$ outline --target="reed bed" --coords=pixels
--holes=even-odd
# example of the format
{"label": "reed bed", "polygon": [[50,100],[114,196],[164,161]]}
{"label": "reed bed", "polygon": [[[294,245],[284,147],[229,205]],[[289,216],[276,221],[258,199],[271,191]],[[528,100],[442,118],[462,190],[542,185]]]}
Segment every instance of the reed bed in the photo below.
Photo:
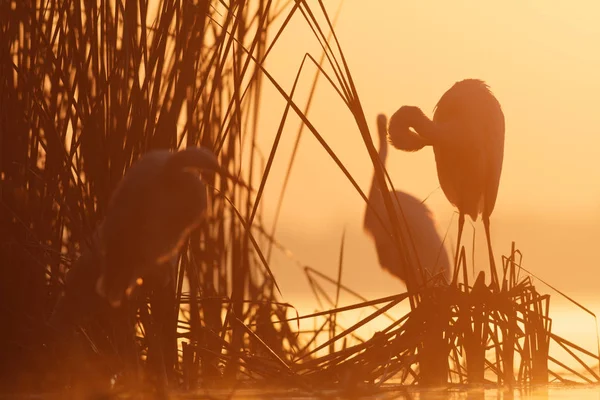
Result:
{"label": "reed bed", "polygon": [[[0,338],[3,385],[33,388],[48,385],[66,385],[86,379],[103,381],[121,374],[194,387],[200,374],[215,380],[236,380],[245,363],[243,350],[255,346],[256,331],[248,332],[246,324],[282,312],[276,301],[277,286],[257,243],[265,239],[248,229],[261,220],[260,201],[262,186],[257,189],[256,177],[264,172],[264,161],[255,147],[262,77],[260,66],[268,54],[266,30],[286,5],[263,1],[255,2],[163,1],[38,1],[4,1],[1,6],[1,112],[0,135],[2,187],[1,244],[3,329]],[[222,166],[249,184],[243,187],[220,180],[212,181],[208,221],[194,232],[174,268],[165,267],[162,275],[151,277],[146,288],[126,310],[109,310],[90,293],[101,262],[95,254],[94,234],[104,215],[109,196],[130,165],[148,150],[159,148],[177,149],[189,146],[203,146],[215,151]],[[55,330],[47,324],[66,282],[77,289],[77,301],[70,301],[69,313],[77,328],[75,334]],[[293,336],[283,342],[284,333],[267,331],[261,334],[269,349],[294,348]]]}
{"label": "reed bed", "polygon": [[[550,295],[538,293],[531,276],[523,271],[520,264],[520,254],[513,245],[510,257],[504,257],[500,288],[485,285],[483,273],[479,273],[474,283],[469,283],[463,247],[460,268],[462,275],[457,284],[446,285],[442,282],[416,291],[369,301],[348,288],[340,286],[338,281],[310,268],[306,270],[309,280],[328,309],[300,318],[320,318],[323,323],[309,342],[313,345],[296,359],[296,372],[316,387],[335,387],[341,390],[359,390],[372,391],[390,384],[435,386],[502,385],[512,387],[553,382],[568,384],[577,383],[599,383],[598,354],[551,332]],[[356,337],[357,329],[389,311],[403,302],[407,302],[412,295],[417,306],[398,318],[387,316],[390,320],[389,325],[369,338]],[[338,329],[336,333],[319,342],[316,337],[323,332],[336,331],[334,315],[348,311],[373,307],[372,313],[346,329]],[[356,297],[360,303],[334,309],[334,303],[323,288],[323,283],[336,284]],[[321,350],[331,348],[334,343],[337,350],[309,358]],[[557,358],[556,354],[559,349],[564,350],[568,356]]]}
{"label": "reed bed", "polygon": [[[549,343],[554,340],[580,363],[585,372],[573,371],[586,381],[598,382],[598,374],[577,355],[581,353],[597,362],[598,356],[552,333],[548,296],[537,292],[530,279],[517,279],[516,250],[504,260],[502,287],[491,291],[480,278],[470,285],[466,273],[453,285],[436,284],[418,289],[415,276],[409,275],[407,293],[339,308],[342,260],[337,281],[307,268],[307,277],[319,299],[329,304],[319,313],[294,317],[294,307],[280,301],[279,289],[269,265],[272,248],[280,246],[275,237],[277,221],[268,229],[262,222],[261,199],[289,112],[295,113],[302,121],[277,210],[278,216],[301,135],[306,130],[317,139],[368,205],[367,197],[307,116],[318,77],[333,87],[352,115],[373,163],[379,187],[393,189],[373,145],[362,106],[329,15],[323,2],[234,1],[122,0],[77,1],[11,0],[0,3],[0,304],[4,328],[0,330],[0,383],[3,389],[40,390],[61,389],[95,391],[141,390],[165,396],[168,390],[193,391],[197,389],[265,385],[311,391],[327,388],[381,390],[386,382],[426,385],[496,382],[502,384],[547,382],[549,378],[567,380],[549,366],[566,367],[549,354]],[[102,262],[95,251],[97,226],[103,221],[109,196],[130,165],[148,150],[159,148],[178,149],[188,146],[204,146],[213,150],[224,168],[248,184],[244,187],[217,178],[210,182],[208,219],[192,235],[173,266],[164,266],[157,275],[148,277],[138,295],[125,307],[113,310],[93,296],[93,284]],[[268,55],[292,18],[303,18],[323,48],[320,59],[307,54],[288,93],[268,71]],[[261,90],[266,83],[277,90],[286,104],[272,149],[264,157],[256,146]],[[401,303],[409,303],[411,311],[371,338],[361,338],[357,330]],[[293,99],[299,78],[309,63],[318,68],[308,102],[301,106]],[[69,321],[58,327],[49,323],[67,285],[75,289],[75,300],[68,303]],[[375,312],[347,329],[338,325],[338,312],[373,306]],[[391,232],[401,255],[411,243],[394,223]],[[399,221],[392,199],[384,189],[384,201],[391,221]],[[319,320],[313,331],[297,331],[299,319]],[[318,283],[328,278],[337,286],[333,296]],[[466,272],[464,254],[460,264]],[[517,373],[511,367],[518,360]]]}

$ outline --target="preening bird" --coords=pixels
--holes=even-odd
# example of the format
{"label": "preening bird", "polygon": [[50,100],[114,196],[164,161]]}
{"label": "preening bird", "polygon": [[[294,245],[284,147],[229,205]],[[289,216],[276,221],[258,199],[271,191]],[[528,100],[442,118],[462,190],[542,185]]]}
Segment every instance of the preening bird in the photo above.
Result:
{"label": "preening bird", "polygon": [[[388,131],[390,141],[394,147],[406,151],[417,151],[427,145],[433,146],[440,185],[447,198],[459,211],[458,238],[455,265],[458,259],[465,214],[469,215],[474,222],[481,213],[485,229],[493,284],[498,288],[498,281],[490,237],[490,216],[493,212],[497,196],[503,161],[505,129],[505,121],[501,106],[486,84],[482,80],[468,79],[456,83],[442,96],[435,108],[432,121],[419,108],[412,106],[402,106],[391,118]],[[458,277],[455,270],[453,281]]]}
{"label": "preening bird", "polygon": [[119,306],[124,295],[129,295],[138,282],[149,270],[171,259],[179,250],[191,231],[200,224],[207,204],[206,189],[198,174],[199,170],[222,171],[215,157],[208,149],[193,147],[175,153],[165,150],[155,150],[146,154],[131,166],[115,190],[109,202],[102,228],[104,259],[103,270],[96,284],[96,290],[99,295],[106,298],[113,307]]}
{"label": "preening bird", "polygon": [[[392,236],[392,223],[386,209],[381,191],[373,175],[368,201],[372,207],[367,206],[364,218],[364,229],[374,240],[380,265],[394,275],[405,282],[407,268],[414,268],[418,285],[422,284],[421,275],[417,268],[419,264],[428,271],[429,278],[440,272],[446,280],[450,280],[450,263],[442,241],[436,229],[436,225],[431,212],[421,201],[406,193],[399,191],[390,194],[398,200],[392,199],[397,212],[402,237],[406,242],[409,264],[405,264],[405,259],[401,257]],[[385,165],[388,144],[386,139],[387,133],[386,127],[387,121],[385,115],[379,115],[377,120],[379,137],[379,155],[382,165]],[[398,205],[402,208],[404,219],[400,216]],[[414,248],[409,241],[409,235],[414,243]]]}

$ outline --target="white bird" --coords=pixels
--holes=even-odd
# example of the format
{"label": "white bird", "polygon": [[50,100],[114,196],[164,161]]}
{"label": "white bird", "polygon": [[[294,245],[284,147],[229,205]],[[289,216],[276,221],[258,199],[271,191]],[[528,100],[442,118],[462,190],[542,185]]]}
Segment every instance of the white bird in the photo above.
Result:
{"label": "white bird", "polygon": [[[456,83],[441,97],[434,111],[433,122],[416,106],[403,106],[392,116],[388,130],[390,141],[394,147],[407,151],[416,151],[427,145],[431,145],[434,151],[440,185],[447,198],[459,211],[458,238],[455,265],[457,265],[465,214],[469,215],[474,222],[481,213],[485,229],[493,284],[498,289],[498,280],[490,238],[490,218],[496,202],[503,161],[505,129],[505,120],[500,104],[483,81],[474,79],[468,79]],[[453,282],[457,279],[456,269]]]}
{"label": "white bird", "polygon": [[175,153],[165,150],[157,150],[147,153],[129,168],[123,179],[119,183],[110,200],[102,227],[103,267],[96,284],[96,291],[102,297],[106,297],[113,307],[119,306],[124,295],[129,295],[142,278],[152,269],[170,260],[179,250],[191,231],[200,224],[206,208],[206,189],[199,176],[198,170],[221,171],[216,158],[211,152],[203,148],[192,147]]}
{"label": "white bird", "polygon": [[[430,278],[435,275],[441,273],[445,280],[450,280],[450,265],[447,254],[436,228],[432,213],[422,202],[407,193],[396,191],[392,193],[392,200],[398,216],[401,237],[405,242],[405,247],[407,254],[408,265],[405,264],[405,258],[401,257],[392,235],[392,223],[386,209],[380,188],[373,176],[368,200],[371,207],[367,206],[364,217],[364,229],[374,240],[380,265],[389,272],[406,283],[407,279],[407,268],[413,268],[418,286],[422,284],[421,274],[417,267],[421,265],[427,272],[426,277]],[[387,154],[386,126],[387,122],[385,115],[379,115],[377,120],[379,137],[379,156],[384,167]],[[397,206],[401,207],[404,217],[403,219]],[[414,242],[414,246],[409,240]]]}

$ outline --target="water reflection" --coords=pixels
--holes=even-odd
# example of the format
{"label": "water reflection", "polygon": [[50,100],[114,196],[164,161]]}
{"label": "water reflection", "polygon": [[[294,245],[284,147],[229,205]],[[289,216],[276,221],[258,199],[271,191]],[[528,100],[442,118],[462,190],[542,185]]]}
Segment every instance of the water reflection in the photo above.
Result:
{"label": "water reflection", "polygon": [[[332,390],[322,390],[311,393],[304,393],[293,390],[262,390],[250,389],[231,391],[204,391],[195,393],[197,397],[188,393],[183,398],[203,398],[207,397],[217,399],[311,399],[323,398],[334,399],[361,398],[383,400],[394,399],[429,400],[545,400],[559,399],[596,400],[600,399],[600,386],[594,385],[556,385],[509,389],[505,388],[435,388],[423,390],[413,387],[395,385],[383,386],[380,392],[361,395],[357,393],[350,393]],[[174,396],[174,400],[180,397]]]}
{"label": "water reflection", "polygon": [[[410,398],[417,400],[435,400],[439,399],[460,400],[464,399],[475,400],[531,400],[562,399],[595,400],[600,399],[600,386],[596,385],[552,385],[548,386],[542,385],[543,386],[528,387],[511,389],[505,388],[483,389],[485,388],[474,388],[434,390],[409,390]],[[381,398],[394,398],[392,397],[382,396]]]}

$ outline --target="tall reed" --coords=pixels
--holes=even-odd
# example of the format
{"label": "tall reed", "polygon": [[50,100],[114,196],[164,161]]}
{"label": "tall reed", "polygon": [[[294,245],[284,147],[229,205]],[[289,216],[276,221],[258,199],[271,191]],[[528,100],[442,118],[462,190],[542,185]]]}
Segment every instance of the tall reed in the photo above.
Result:
{"label": "tall reed", "polygon": [[[3,326],[0,336],[4,384],[41,382],[48,373],[48,319],[62,290],[66,274],[89,245],[104,215],[109,196],[130,165],[148,150],[159,148],[177,149],[188,146],[206,146],[214,151],[225,168],[249,184],[249,189],[219,180],[211,182],[209,219],[192,235],[171,275],[171,287],[156,290],[129,313],[139,339],[124,346],[147,364],[158,353],[170,379],[192,385],[199,377],[184,370],[184,361],[202,365],[203,374],[235,378],[245,363],[243,350],[256,345],[256,335],[276,353],[285,358],[284,350],[294,346],[294,338],[281,329],[249,334],[245,325],[257,320],[268,321],[286,307],[276,303],[276,284],[250,227],[261,219],[253,181],[262,171],[262,162],[255,148],[262,78],[259,66],[267,55],[267,30],[283,7],[268,1],[237,2],[160,0],[120,1],[10,1],[0,4],[0,171],[1,175],[0,258]],[[79,327],[85,334],[84,347],[107,352],[112,345],[100,346],[103,335],[91,324]],[[160,337],[160,351],[151,349],[154,333]]]}
{"label": "tall reed", "polygon": [[[307,116],[310,102],[301,107],[293,97],[305,65],[317,66],[311,97],[318,77],[333,88],[352,114],[371,159],[388,214],[398,251],[403,258],[412,239],[401,235],[399,220],[403,215],[386,189],[394,189],[373,145],[358,93],[324,2],[257,0],[253,1],[123,0],[8,0],[0,3],[0,298],[4,329],[0,329],[0,379],[3,386],[39,389],[91,375],[105,383],[123,371],[174,387],[187,388],[250,379],[306,387],[353,382],[383,383],[399,373],[404,383],[483,382],[486,371],[493,371],[499,382],[514,382],[511,366],[517,350],[522,360],[516,380],[541,382],[553,372],[547,368],[549,338],[597,360],[596,356],[550,333],[547,300],[529,282],[515,280],[515,250],[504,263],[507,292],[490,293],[476,281],[471,287],[465,277],[461,285],[438,291],[419,291],[415,283],[421,268],[413,266],[406,272],[409,293],[364,303],[359,306],[382,306],[370,316],[347,329],[339,327],[335,314],[346,309],[338,304],[341,287],[342,255],[333,310],[301,318],[327,316],[327,321],[307,337],[292,328],[299,319],[289,319],[289,305],[279,302],[278,288],[268,264],[276,226],[262,227],[261,201],[289,112],[297,114],[303,122],[295,143],[306,130],[317,139],[370,208],[366,195]],[[149,150],[159,148],[178,149],[188,146],[205,146],[215,151],[222,166],[248,184],[244,187],[220,179],[210,182],[208,219],[191,236],[173,268],[166,266],[146,283],[139,299],[128,308],[116,311],[87,298],[90,280],[100,267],[94,251],[94,235],[105,214],[110,195],[131,164]],[[289,93],[269,72],[268,56],[292,18],[303,18],[322,47],[321,59],[306,54]],[[264,159],[256,147],[262,86],[273,85],[286,105],[273,145]],[[62,339],[47,323],[68,278],[71,282],[81,280],[82,303],[72,306],[80,315],[75,335]],[[355,330],[405,300],[411,303],[411,312],[371,339],[361,340]],[[327,342],[317,345],[317,336],[329,328]],[[491,350],[499,355],[493,363],[485,357]],[[478,303],[479,295],[501,303]],[[294,163],[294,155],[289,160],[286,183]],[[598,375],[586,366],[595,381]],[[324,357],[318,351],[330,349]]]}

